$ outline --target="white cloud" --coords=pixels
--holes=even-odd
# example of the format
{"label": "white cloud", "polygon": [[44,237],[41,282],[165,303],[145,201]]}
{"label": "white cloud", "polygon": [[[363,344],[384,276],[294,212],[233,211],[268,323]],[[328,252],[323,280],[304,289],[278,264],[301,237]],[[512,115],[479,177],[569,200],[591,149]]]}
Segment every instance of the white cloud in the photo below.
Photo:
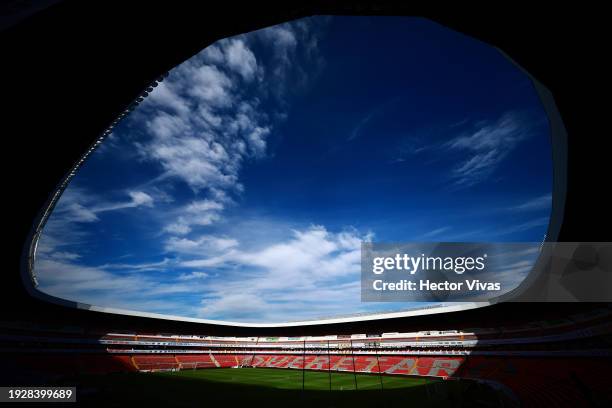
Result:
{"label": "white cloud", "polygon": [[73,261],[78,259],[81,258],[81,255],[75,253],[69,252],[59,251],[57,251],[50,254],[50,258],[61,261]]}
{"label": "white cloud", "polygon": [[142,206],[148,207],[152,207],[154,202],[153,198],[149,195],[141,191],[129,191],[128,194],[130,196],[130,200],[128,201],[109,203],[103,203],[92,208],[92,212],[96,213],[119,210],[129,208],[134,208]]}
{"label": "white cloud", "polygon": [[219,267],[223,264],[260,269],[274,275],[281,271],[283,276],[292,275],[310,278],[314,277],[327,278],[347,275],[359,270],[361,241],[371,239],[369,235],[360,236],[356,231],[332,233],[322,226],[313,226],[305,230],[294,230],[291,239],[285,242],[272,243],[257,250],[243,250],[238,248],[238,242],[232,239],[206,236],[202,237],[195,241],[186,239],[171,238],[166,245],[166,250],[184,253],[207,253],[214,257],[215,262],[211,262],[211,258],[195,259],[183,262],[182,266],[195,267],[213,264]]}
{"label": "white cloud", "polygon": [[188,280],[203,279],[208,277],[209,276],[207,273],[203,272],[199,272],[195,271],[187,274],[181,274],[178,279],[183,281]]}
{"label": "white cloud", "polygon": [[[163,270],[172,263],[168,258],[158,262],[134,264],[109,264],[98,266],[88,266],[76,263],[77,258],[55,259],[44,255],[37,261],[36,273],[43,276],[41,288],[44,292],[67,299],[103,306],[218,318],[257,321],[264,319],[279,321],[345,313],[348,307],[358,311],[363,309],[359,295],[360,248],[362,240],[370,240],[370,234],[362,235],[353,230],[333,233],[320,225],[300,230],[295,230],[289,240],[270,243],[258,249],[244,250],[237,240],[226,237],[204,236],[194,239],[181,239],[174,237],[168,240],[167,249],[180,255],[196,257],[191,261],[182,262],[180,267],[189,271],[180,274],[166,275],[151,274],[146,272]],[[178,295],[201,296],[201,306],[161,301],[160,296]],[[197,261],[204,265],[207,261],[216,268],[230,266],[238,269],[239,273],[225,276],[196,268]],[[197,256],[212,255],[200,260]]]}
{"label": "white cloud", "polygon": [[235,85],[228,76],[215,66],[207,65],[196,67],[189,65],[185,68],[186,81],[190,84],[186,90],[188,95],[196,99],[198,103],[204,102],[214,107],[226,107],[232,104],[234,100],[232,89]]}
{"label": "white cloud", "polygon": [[[173,115],[165,112],[159,112],[159,114],[153,116],[146,124],[148,129],[158,140],[162,141],[177,137],[189,131],[189,125],[187,121],[180,116]],[[156,93],[155,90],[149,97],[155,97]]]}
{"label": "white cloud", "polygon": [[176,113],[182,115],[187,114],[189,111],[188,101],[180,96],[169,87],[173,86],[168,82],[160,82],[147,99],[147,103],[151,103],[172,110]]}
{"label": "white cloud", "polygon": [[51,215],[45,225],[37,246],[35,269],[39,270],[38,261],[44,259],[57,262],[75,262],[84,257],[81,246],[91,238],[91,234],[84,226],[100,221],[99,215],[108,212],[144,207],[153,207],[154,200],[149,194],[136,190],[124,192],[130,199],[112,201],[102,200],[98,195],[92,194],[84,189],[71,185],[62,195]]}
{"label": "white cloud", "polygon": [[90,194],[79,188],[73,187],[66,190],[60,199],[53,213],[54,219],[66,223],[76,222],[79,223],[87,223],[99,221],[98,214],[106,212],[139,207],[152,207],[154,202],[153,198],[149,195],[141,191],[129,191],[125,193],[131,198],[125,201],[103,201],[95,195]]}
{"label": "white cloud", "polygon": [[58,210],[61,212],[65,212],[67,220],[77,222],[94,222],[100,220],[97,216],[95,211],[89,209],[78,203],[74,202],[75,203],[66,203],[64,207]]}
{"label": "white cloud", "polygon": [[510,208],[510,210],[517,211],[532,211],[546,209],[550,209],[552,202],[552,194],[547,194],[527,201],[522,204]]}
{"label": "white cloud", "polygon": [[426,238],[430,238],[438,236],[450,230],[452,228],[448,226],[444,226],[446,227],[441,227],[430,231],[422,235],[422,237]]}
{"label": "white cloud", "polygon": [[185,181],[188,185],[197,190],[205,188],[232,188],[237,182],[237,160],[241,160],[229,151],[221,144],[216,141],[213,135],[204,131],[198,135],[194,135],[195,130],[182,118],[170,115],[164,112],[160,112],[149,122],[148,127],[154,136],[153,142],[141,147],[141,151],[147,159],[160,163],[163,169],[170,175]]}
{"label": "white cloud", "polygon": [[224,54],[219,42],[208,46],[200,54],[204,62],[216,64],[220,64],[224,62],[225,58]]}
{"label": "white cloud", "polygon": [[184,238],[172,237],[168,239],[165,245],[165,251],[183,254],[194,254],[198,255],[215,254],[221,251],[225,251],[238,245],[238,241],[232,238],[209,236],[203,236],[195,240]]}
{"label": "white cloud", "polygon": [[212,199],[207,199],[194,201],[178,209],[179,214],[175,221],[170,223],[165,227],[165,231],[177,235],[185,235],[192,231],[192,227],[197,226],[208,226],[221,218],[220,212],[225,208],[225,202],[229,202],[227,198],[221,194],[215,197],[216,201]]}
{"label": "white cloud", "polygon": [[261,292],[248,288],[232,287],[229,292],[222,296],[213,295],[203,299],[201,307],[198,311],[198,316],[205,318],[219,318],[247,322],[282,322],[313,319],[362,312],[367,310],[360,301],[360,289],[359,282],[330,284],[316,288],[305,285],[299,285],[289,288],[280,288],[274,291]]}
{"label": "white cloud", "polygon": [[182,261],[179,265],[185,268],[212,268],[216,270],[231,269],[233,273],[224,273],[220,279],[210,278],[199,315],[208,318],[233,318],[258,320],[263,317],[283,320],[303,314],[307,310],[311,314],[324,304],[321,313],[331,313],[335,307],[342,308],[337,302],[354,302],[356,308],[360,308],[358,287],[353,286],[359,279],[362,240],[371,240],[371,235],[363,235],[353,230],[334,233],[321,226],[312,226],[302,230],[294,230],[292,236],[287,240],[269,243],[257,249],[244,249],[235,241],[219,240],[213,237],[202,237],[198,241],[184,240],[172,240],[172,250],[180,250],[185,254],[208,254],[208,256]]}
{"label": "white cloud", "polygon": [[121,290],[131,286],[138,287],[140,282],[138,278],[133,276],[123,277],[117,277],[101,268],[81,265],[42,258],[38,260],[36,267],[36,273],[42,273],[44,277],[45,286],[54,287],[58,290],[50,294],[56,294],[58,291],[63,292],[67,291],[76,292],[93,290],[97,291],[112,290]]}
{"label": "white cloud", "polygon": [[212,301],[202,301],[203,306],[199,312],[203,316],[220,316],[230,315],[234,318],[245,319],[260,317],[269,311],[270,305],[257,295],[252,293],[241,293],[228,293],[228,294]]}
{"label": "white cloud", "polygon": [[229,44],[226,48],[227,63],[229,67],[237,72],[247,81],[251,81],[257,72],[257,62],[254,54],[245,44],[240,38],[235,40],[231,40]]}
{"label": "white cloud", "polygon": [[550,221],[548,217],[543,217],[535,219],[529,221],[507,227],[496,232],[497,235],[503,235],[527,231],[534,228],[548,225]]}
{"label": "white cloud", "polygon": [[[145,120],[149,138],[135,143],[142,159],[159,164],[165,175],[158,180],[183,182],[191,188],[197,196],[219,202],[215,195],[233,196],[240,193],[244,188],[239,179],[240,171],[246,161],[266,156],[268,141],[279,117],[284,117],[283,111],[286,107],[285,94],[289,84],[284,80],[291,71],[299,70],[300,76],[306,78],[308,73],[289,61],[302,52],[305,62],[319,58],[316,52],[316,42],[311,41],[317,34],[310,31],[306,22],[299,25],[289,23],[240,36],[219,41],[171,71],[163,83],[156,87],[134,115],[129,116],[135,121]],[[220,220],[223,209],[205,209],[198,214],[184,206],[172,212],[175,218],[168,221],[163,229],[167,233],[182,236],[193,232],[194,228],[208,226]],[[255,43],[271,51],[272,58],[258,58],[253,51]],[[274,98],[270,99],[270,88],[274,88]],[[266,110],[261,109],[265,101]]]}
{"label": "white cloud", "polygon": [[145,271],[156,271],[163,270],[168,267],[171,262],[167,257],[161,261],[157,262],[146,262],[133,264],[125,263],[110,263],[103,265],[99,266],[99,268],[108,269],[113,270],[111,269],[129,270],[142,272]]}
{"label": "white cloud", "polygon": [[283,64],[290,64],[290,57],[293,53],[298,43],[295,32],[290,25],[278,25],[261,30],[260,34],[268,41],[272,42],[274,51],[277,57],[281,60]]}
{"label": "white cloud", "polygon": [[171,223],[164,227],[164,231],[165,231],[171,234],[179,235],[183,235],[187,234],[191,231],[191,227],[184,222],[182,218],[180,218],[177,222]]}
{"label": "white cloud", "polygon": [[496,121],[485,121],[480,123],[474,131],[455,138],[444,144],[447,149],[464,153],[466,157],[452,171],[452,176],[457,186],[469,186],[479,183],[495,171],[498,166],[519,143],[531,135],[531,125],[514,112],[507,112]]}
{"label": "white cloud", "polygon": [[[174,308],[159,300],[159,296],[181,293],[200,294],[210,300],[203,307],[214,307],[210,302],[215,296],[219,311],[228,304],[238,304],[216,290],[202,284],[214,281],[205,267],[225,267],[239,262],[243,268],[264,270],[264,277],[248,296],[257,296],[264,287],[287,287],[286,281],[272,277],[272,262],[295,258],[298,269],[283,272],[295,278],[315,267],[320,275],[355,273],[357,236],[352,233],[331,234],[321,227],[296,232],[288,242],[276,242],[263,249],[243,248],[235,238],[221,234],[204,234],[222,219],[222,213],[236,202],[244,187],[240,182],[240,173],[246,162],[266,157],[270,136],[287,110],[287,93],[295,88],[293,81],[285,81],[290,75],[301,80],[309,76],[296,60],[299,56],[304,66],[311,68],[308,59],[318,59],[315,35],[306,24],[289,24],[217,42],[173,70],[126,120],[124,128],[138,130],[128,135],[138,152],[136,158],[153,165],[161,173],[139,187],[122,191],[125,196],[112,200],[87,194],[71,185],[64,194],[46,227],[40,243],[36,269],[43,290],[53,295],[98,305],[142,310],[146,305],[167,311]],[[102,220],[102,213],[133,208],[149,209],[155,206],[150,215],[162,224],[160,228],[166,235],[161,244],[170,257],[159,262],[109,263],[98,266],[88,266],[89,257],[73,250],[92,235],[84,226]],[[173,192],[185,186],[191,190],[192,198],[186,203],[171,199]],[[171,273],[177,262],[184,273]],[[261,56],[253,51],[267,49]],[[276,292],[277,300],[287,295]],[[231,280],[230,286],[239,282]],[[182,313],[193,315],[194,311]]]}
{"label": "white cloud", "polygon": [[[265,151],[265,138],[269,133],[269,125],[263,123],[264,117],[254,109],[258,102],[253,97],[249,98],[241,94],[239,81],[230,77],[224,70],[238,70],[243,77],[251,75],[257,64],[249,57],[255,57],[242,40],[224,41],[213,48],[229,55],[227,65],[216,66],[201,63],[201,58],[195,58],[174,69],[164,83],[153,90],[143,107],[148,110],[147,129],[152,137],[149,141],[136,144],[143,158],[159,163],[168,175],[184,182],[196,191],[215,188],[224,190],[241,189],[238,180],[238,171],[250,152],[261,154]],[[134,120],[141,120],[141,116],[136,115]],[[205,54],[210,58],[210,51]],[[245,146],[253,146],[250,150]]]}
{"label": "white cloud", "polygon": [[128,205],[131,207],[136,207],[142,205],[147,206],[151,206],[153,205],[153,201],[152,197],[145,193],[140,191],[130,191],[128,193],[132,200],[130,204]]}
{"label": "white cloud", "polygon": [[185,294],[195,294],[202,293],[203,287],[195,280],[188,283],[177,280],[169,280],[161,281],[149,276],[137,273],[123,274],[110,271],[103,267],[95,267],[77,264],[67,261],[60,261],[44,257],[37,261],[35,271],[38,277],[42,277],[39,289],[48,294],[73,301],[91,304],[99,306],[151,312],[178,314],[192,314],[196,312],[188,305],[160,299],[160,295]]}

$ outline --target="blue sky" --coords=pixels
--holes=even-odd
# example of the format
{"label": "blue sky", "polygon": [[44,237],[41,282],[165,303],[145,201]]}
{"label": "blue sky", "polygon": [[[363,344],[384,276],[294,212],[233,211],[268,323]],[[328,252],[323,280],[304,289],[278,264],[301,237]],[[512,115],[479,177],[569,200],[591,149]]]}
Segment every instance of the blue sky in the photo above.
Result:
{"label": "blue sky", "polygon": [[171,71],[169,75],[85,162],[54,209],[39,244],[35,269],[42,291],[59,297],[102,306],[220,320],[271,322],[407,308],[410,304],[360,303],[359,263],[361,242],[444,241],[542,241],[550,213],[552,178],[551,152],[547,119],[529,78],[490,46],[423,19],[391,17],[313,17],[218,41]]}

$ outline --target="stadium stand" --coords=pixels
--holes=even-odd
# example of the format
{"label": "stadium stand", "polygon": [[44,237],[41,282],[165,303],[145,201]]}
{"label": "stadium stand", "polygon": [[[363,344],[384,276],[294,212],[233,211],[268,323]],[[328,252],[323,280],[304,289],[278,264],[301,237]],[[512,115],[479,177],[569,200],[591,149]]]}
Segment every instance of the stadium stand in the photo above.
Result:
{"label": "stadium stand", "polygon": [[502,387],[527,406],[556,405],[563,406],[560,401],[570,402],[577,406],[588,404],[592,394],[607,401],[612,401],[609,384],[603,379],[610,369],[612,333],[611,309],[602,307],[596,313],[574,315],[562,321],[531,321],[520,326],[500,328],[480,328],[422,332],[284,337],[231,337],[165,334],[111,333],[99,335],[56,328],[31,327],[5,322],[1,324],[0,349],[7,364],[56,375],[94,374],[131,371],[150,372],[245,367],[372,374],[437,378],[448,380],[465,379],[482,381]]}

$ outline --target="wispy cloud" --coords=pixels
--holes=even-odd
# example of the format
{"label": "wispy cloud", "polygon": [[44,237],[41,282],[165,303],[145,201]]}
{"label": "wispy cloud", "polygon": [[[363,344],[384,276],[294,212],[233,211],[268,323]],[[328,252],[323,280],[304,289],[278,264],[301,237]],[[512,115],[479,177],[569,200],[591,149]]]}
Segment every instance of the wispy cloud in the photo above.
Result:
{"label": "wispy cloud", "polygon": [[534,131],[534,124],[529,115],[513,111],[509,111],[502,114],[499,118],[478,121],[466,119],[454,123],[445,127],[440,126],[417,132],[426,134],[410,135],[404,138],[401,143],[393,152],[391,163],[399,163],[407,161],[411,157],[426,153],[434,153],[438,156],[429,159],[428,163],[436,162],[437,167],[443,162],[451,163],[448,178],[453,184],[455,188],[466,188],[480,183],[488,179],[517,147],[521,142],[530,138]]}
{"label": "wispy cloud", "polygon": [[186,273],[179,275],[178,279],[183,281],[187,280],[187,281],[191,280],[202,279],[209,277],[209,273],[195,271],[194,272]]}
{"label": "wispy cloud", "polygon": [[467,187],[481,182],[493,173],[500,164],[516,147],[522,141],[526,139],[531,135],[532,127],[525,118],[515,112],[507,112],[495,121],[483,121],[476,125],[474,130],[454,138],[445,143],[444,147],[450,151],[458,152],[466,156],[452,169],[451,178],[457,186]]}
{"label": "wispy cloud", "polygon": [[[145,121],[148,139],[136,142],[141,159],[159,165],[164,175],[160,180],[182,182],[191,188],[202,203],[209,205],[207,209],[184,206],[175,210],[176,218],[164,228],[169,234],[184,235],[190,233],[195,226],[207,226],[219,220],[222,210],[233,201],[229,197],[239,194],[244,188],[240,181],[240,171],[246,161],[257,159],[266,156],[268,139],[287,106],[286,96],[290,88],[287,79],[300,69],[300,64],[291,64],[297,59],[306,60],[308,66],[316,66],[313,61],[319,59],[315,46],[318,33],[306,22],[288,23],[217,42],[170,72],[165,81],[153,90],[140,109],[140,114],[132,116],[134,121]],[[253,50],[258,47],[267,49],[267,57],[263,57]],[[307,77],[309,73],[301,71],[299,77]]]}
{"label": "wispy cloud", "polygon": [[230,40],[230,41],[225,50],[225,57],[229,68],[239,73],[245,81],[249,82],[253,80],[257,71],[262,69],[257,63],[255,56],[252,51],[248,48],[243,40],[239,39]]}
{"label": "wispy cloud", "polygon": [[[183,181],[196,191],[215,188],[229,190],[239,186],[238,173],[244,160],[265,154],[267,144],[266,140],[274,126],[274,119],[260,108],[268,88],[273,87],[278,90],[277,95],[283,97],[287,85],[285,81],[278,81],[273,77],[288,75],[293,68],[289,60],[297,51],[297,27],[289,23],[231,39],[223,40],[205,49],[198,55],[174,69],[161,85],[154,89],[143,105],[143,109],[148,110],[148,131],[152,137],[149,142],[138,144],[144,158],[158,162],[169,175]],[[270,47],[276,58],[270,61],[258,58],[250,47],[262,38],[268,39],[266,46]],[[250,87],[257,92],[244,92],[245,87]]]}
{"label": "wispy cloud", "polygon": [[171,259],[165,258],[161,261],[157,262],[133,263],[135,264],[125,263],[107,263],[98,267],[107,270],[112,270],[116,269],[126,271],[136,271],[140,272],[151,271],[158,271],[166,269],[171,263]]}
{"label": "wispy cloud", "polygon": [[44,292],[65,299],[91,304],[98,306],[163,313],[194,314],[189,305],[159,296],[184,295],[202,293],[204,287],[192,281],[186,282],[180,279],[167,279],[162,281],[148,274],[138,273],[123,274],[110,271],[102,267],[93,267],[67,261],[60,261],[44,258],[37,260],[36,273],[45,277],[39,287]]}
{"label": "wispy cloud", "polygon": [[141,191],[128,191],[125,193],[129,198],[129,200],[117,201],[103,201],[97,196],[77,187],[71,187],[64,192],[59,201],[54,211],[54,217],[61,219],[64,222],[81,222],[83,223],[99,221],[98,214],[107,212],[139,207],[152,207],[154,202],[153,198],[149,195]]}
{"label": "wispy cloud", "polygon": [[[47,293],[67,299],[103,306],[181,314],[206,318],[236,319],[246,321],[258,321],[262,319],[282,321],[335,313],[346,313],[347,307],[361,310],[359,291],[360,251],[362,241],[372,239],[370,234],[361,234],[351,229],[334,233],[321,226],[312,226],[303,230],[295,230],[291,238],[285,241],[272,242],[258,249],[243,249],[236,240],[203,236],[196,240],[174,239],[168,242],[168,249],[192,259],[175,263],[167,259],[159,262],[136,264],[108,264],[97,266],[89,266],[78,263],[78,259],[54,259],[43,255],[37,262],[36,272],[45,276],[41,289]],[[160,301],[160,295],[168,296],[175,295],[195,297],[201,299],[201,304],[190,305],[183,302]],[[159,275],[149,273],[154,270],[165,270],[172,266],[187,272]],[[208,264],[214,266],[214,271],[230,268],[237,272],[223,275],[206,270]]]}
{"label": "wispy cloud", "polygon": [[547,195],[540,196],[529,200],[523,203],[509,208],[509,210],[522,212],[525,211],[534,211],[546,209],[550,208],[552,204],[552,194],[545,194]]}
{"label": "wispy cloud", "polygon": [[353,129],[347,140],[351,141],[359,137],[361,133],[363,128],[369,123],[376,114],[378,110],[373,110],[361,119]]}
{"label": "wispy cloud", "polygon": [[534,228],[548,225],[550,221],[548,217],[537,218],[532,220],[507,227],[496,231],[496,235],[506,235],[520,232],[527,231]]}
{"label": "wispy cloud", "polygon": [[450,226],[444,226],[446,227],[441,227],[430,231],[422,235],[423,238],[431,238],[436,237],[452,229],[451,228]]}
{"label": "wispy cloud", "polygon": [[164,231],[174,235],[185,235],[192,231],[193,226],[206,226],[212,224],[221,218],[221,213],[227,204],[231,202],[223,196],[216,195],[213,199],[205,199],[191,202],[174,210],[173,213],[176,213],[174,220],[164,227]]}
{"label": "wispy cloud", "polygon": [[398,98],[393,98],[388,100],[372,109],[360,120],[358,122],[351,132],[347,140],[351,141],[358,138],[361,134],[364,128],[375,118],[380,115],[391,105],[397,102]]}
{"label": "wispy cloud", "polygon": [[165,247],[166,251],[179,254],[194,254],[198,255],[213,254],[217,254],[221,251],[225,251],[235,247],[238,245],[238,241],[232,238],[222,237],[217,237],[209,235],[205,235],[198,238],[192,239],[174,237],[170,237],[167,241]]}

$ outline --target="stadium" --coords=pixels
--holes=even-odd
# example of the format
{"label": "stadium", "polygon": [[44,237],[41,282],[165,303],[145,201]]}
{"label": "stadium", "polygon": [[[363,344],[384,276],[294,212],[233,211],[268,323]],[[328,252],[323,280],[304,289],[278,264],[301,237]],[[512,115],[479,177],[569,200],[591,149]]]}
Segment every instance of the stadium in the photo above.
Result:
{"label": "stadium", "polygon": [[[451,320],[432,326],[443,329],[372,334],[299,335],[295,332],[337,332],[356,325],[319,326],[310,330],[297,327],[261,331],[292,333],[291,337],[262,336],[250,337],[187,335],[124,331],[109,333],[57,327],[34,327],[23,324],[3,327],[3,348],[5,365],[11,373],[39,372],[47,382],[54,378],[61,384],[76,384],[84,389],[95,387],[113,387],[114,392],[95,396],[97,402],[120,404],[146,401],[173,404],[189,403],[200,392],[206,392],[210,400],[228,404],[228,392],[236,404],[259,403],[283,405],[285,396],[312,403],[351,405],[364,402],[388,406],[403,405],[406,397],[421,404],[443,404],[497,406],[579,406],[606,401],[609,388],[605,373],[609,370],[610,310],[606,305],[579,310],[574,306],[563,313],[556,311],[506,322],[500,327],[495,320],[485,327],[482,311],[465,312],[460,322]],[[404,326],[401,321],[368,324],[368,329]],[[350,389],[356,394],[346,395]]]}
{"label": "stadium", "polygon": [[[595,23],[586,31],[567,33],[562,22],[521,15],[487,19],[467,18],[375,2],[319,2],[280,6],[162,2],[148,5],[66,0],[9,9],[1,26],[2,74],[7,79],[8,125],[18,130],[10,145],[14,163],[28,163],[29,170],[10,178],[10,230],[13,246],[7,252],[0,320],[0,387],[74,387],[77,398],[66,406],[198,406],[310,406],[603,407],[612,404],[610,365],[612,338],[610,231],[605,225],[609,200],[605,198],[606,150],[599,147],[603,107],[586,102],[604,74],[601,67],[571,67],[562,62],[600,53],[596,42],[575,42],[600,33]],[[466,52],[473,50],[462,41],[479,39],[473,49],[492,43],[496,57],[485,54],[477,63],[501,64],[492,78],[510,77],[503,90],[526,89],[544,119],[524,134],[515,130],[512,115],[473,122],[479,136],[494,125],[511,133],[503,141],[519,147],[504,152],[484,138],[475,153],[458,139],[404,149],[405,157],[392,157],[392,165],[413,160],[423,166],[422,152],[456,152],[461,158],[451,190],[411,210],[418,215],[436,203],[461,202],[465,189],[489,179],[492,185],[516,185],[477,171],[493,151],[502,159],[520,154],[507,174],[519,174],[516,186],[529,185],[534,195],[541,180],[550,203],[535,224],[518,218],[517,211],[541,211],[541,202],[509,203],[521,187],[505,197],[499,214],[474,206],[485,218],[474,240],[488,241],[493,220],[510,220],[502,241],[536,241],[538,258],[508,262],[522,278],[503,293],[480,298],[443,296],[426,287],[426,303],[365,303],[358,268],[373,234],[366,228],[332,228],[345,219],[376,220],[389,209],[370,201],[361,214],[347,205],[333,183],[347,185],[364,162],[357,160],[349,172],[330,167],[308,187],[314,163],[292,155],[278,168],[263,147],[281,152],[284,139],[262,138],[276,129],[292,130],[287,105],[293,90],[270,91],[249,99],[248,94],[274,72],[274,83],[307,74],[293,71],[283,58],[312,58],[314,82],[334,70],[334,59],[320,64],[314,51],[327,49],[309,41],[303,56],[289,46],[278,54],[260,47],[270,43],[270,26],[285,41],[287,29],[303,40],[316,28],[325,34],[339,56],[346,45],[340,27],[355,36],[371,27],[397,34],[398,20],[342,20],[345,15],[366,17],[421,16],[435,25],[416,20],[410,24],[437,39],[453,39]],[[226,139],[206,139],[215,168],[195,165],[189,152],[200,148],[194,140],[177,147],[169,141],[181,115],[194,115],[196,105],[203,118],[196,126],[219,129],[229,114],[255,122],[244,145],[224,144]],[[366,128],[394,109],[395,98],[388,100],[356,121],[344,143],[366,140]],[[84,198],[83,179],[96,188],[127,180],[138,186],[122,196]],[[462,241],[463,235],[447,235],[457,227],[437,227],[412,233],[423,241]],[[540,157],[519,145],[536,133],[543,125],[552,142]],[[147,180],[119,161],[97,168],[108,151],[132,164],[158,165],[164,173],[146,172]],[[269,220],[287,209],[304,214],[319,211],[326,216],[302,225]],[[272,190],[266,183],[286,187],[302,204],[284,203],[282,194],[266,202],[266,217],[255,211]],[[197,86],[179,83],[192,70],[196,80],[218,79],[225,88],[203,82],[212,92],[189,92]],[[321,97],[308,96],[295,106],[322,106],[317,114],[337,109]],[[322,135],[314,144],[325,152],[317,166],[337,153]],[[318,123],[307,117],[295,127],[340,126],[331,116]],[[129,247],[148,255],[137,262],[117,249]],[[356,88],[344,70],[321,88],[347,77],[344,91]],[[391,218],[374,236],[395,237]],[[246,176],[236,170],[250,161],[263,165]],[[265,115],[250,112],[255,107],[274,102],[283,99]],[[474,200],[482,203],[499,192],[477,191]],[[376,153],[373,144],[353,149],[364,157]],[[551,170],[539,179],[537,163],[550,161]],[[485,84],[483,106],[497,101]],[[322,196],[342,211],[321,210]],[[438,260],[448,248],[439,244],[431,254]],[[157,249],[143,245],[145,235],[155,237]],[[216,46],[227,53],[221,63],[211,51]],[[461,33],[436,37],[440,26]],[[195,124],[184,122],[180,131],[189,136]],[[141,156],[125,154],[128,144],[140,149]],[[298,19],[334,15],[305,25]],[[294,152],[304,147],[296,129]],[[193,234],[207,228],[214,232],[196,239]],[[215,105],[215,110],[203,112],[201,101]],[[391,180],[372,177],[375,188]],[[367,39],[360,38],[353,47],[360,52]],[[278,185],[284,169],[290,182]],[[240,201],[254,203],[252,208],[237,207]],[[305,176],[294,168],[299,164],[308,169]],[[264,65],[269,55],[277,70]],[[159,144],[145,146],[145,135]],[[367,197],[374,188],[354,193]],[[118,237],[124,230],[143,232]],[[128,130],[137,136],[121,141]],[[90,45],[82,48],[75,34]],[[473,255],[480,247],[459,254]]]}

